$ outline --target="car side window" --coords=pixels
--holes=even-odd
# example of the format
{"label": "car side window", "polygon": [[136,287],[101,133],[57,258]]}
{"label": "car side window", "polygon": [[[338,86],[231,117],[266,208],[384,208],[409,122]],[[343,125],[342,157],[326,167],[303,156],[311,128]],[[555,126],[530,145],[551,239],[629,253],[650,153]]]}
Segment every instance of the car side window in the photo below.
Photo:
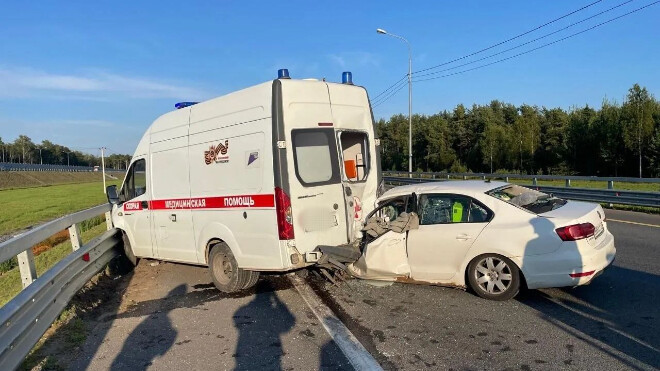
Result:
{"label": "car side window", "polygon": [[133,163],[127,172],[127,174],[120,194],[122,199],[121,201],[127,201],[146,193],[146,163],[144,159],[140,159]]}
{"label": "car side window", "polygon": [[419,204],[420,225],[446,224],[457,223],[480,223],[489,221],[491,212],[472,198],[465,196],[449,194],[434,194],[430,195],[421,195]]}

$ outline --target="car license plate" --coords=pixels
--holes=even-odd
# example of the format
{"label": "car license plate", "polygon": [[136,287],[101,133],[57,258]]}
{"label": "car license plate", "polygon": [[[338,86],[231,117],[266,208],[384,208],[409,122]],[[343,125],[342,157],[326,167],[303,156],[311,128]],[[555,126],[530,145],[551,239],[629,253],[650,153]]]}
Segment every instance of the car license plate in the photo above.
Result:
{"label": "car license plate", "polygon": [[597,228],[594,235],[594,238],[597,239],[602,235],[604,231],[604,227],[602,223],[597,227]]}

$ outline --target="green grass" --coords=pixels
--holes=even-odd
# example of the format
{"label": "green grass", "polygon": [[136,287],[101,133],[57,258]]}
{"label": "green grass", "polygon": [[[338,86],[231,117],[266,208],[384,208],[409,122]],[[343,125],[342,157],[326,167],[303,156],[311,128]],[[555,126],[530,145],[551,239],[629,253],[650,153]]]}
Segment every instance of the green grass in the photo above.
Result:
{"label": "green grass", "polygon": [[[98,172],[58,172],[46,171],[42,172],[32,171],[0,171],[0,190],[9,189],[26,188],[39,187],[52,185],[82,183],[97,182],[102,182],[102,173]],[[123,174],[118,172],[107,173],[106,180],[111,180],[115,178],[123,178]]]}
{"label": "green grass", "polygon": [[[35,263],[37,271],[37,276],[39,276],[58,262],[67,255],[72,252],[72,247],[69,240],[56,246],[46,251],[35,257]],[[21,291],[20,273],[17,267],[0,275],[0,307],[10,300]],[[84,244],[93,238],[105,232],[106,226],[104,222],[81,233]]]}
{"label": "green grass", "polygon": [[[0,190],[0,204],[2,208],[0,214],[0,235],[6,234],[71,213],[107,202],[101,181],[92,183],[71,184],[8,190]],[[118,184],[120,180],[114,180],[106,184]]]}

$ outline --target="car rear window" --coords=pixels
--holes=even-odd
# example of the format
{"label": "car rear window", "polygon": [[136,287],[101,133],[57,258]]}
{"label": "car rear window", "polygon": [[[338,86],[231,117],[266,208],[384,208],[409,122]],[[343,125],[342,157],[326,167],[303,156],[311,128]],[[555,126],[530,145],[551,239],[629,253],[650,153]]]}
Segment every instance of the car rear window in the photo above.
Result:
{"label": "car rear window", "polygon": [[487,194],[507,203],[515,205],[534,213],[538,214],[554,210],[561,207],[566,204],[566,201],[551,194],[547,194],[542,192],[517,185],[512,184],[489,191]]}

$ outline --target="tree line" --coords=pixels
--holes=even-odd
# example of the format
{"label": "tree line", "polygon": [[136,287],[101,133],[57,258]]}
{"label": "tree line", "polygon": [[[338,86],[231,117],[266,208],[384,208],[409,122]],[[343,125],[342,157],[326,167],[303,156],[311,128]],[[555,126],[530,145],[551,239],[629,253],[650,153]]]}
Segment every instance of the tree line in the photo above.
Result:
{"label": "tree line", "polygon": [[[413,169],[419,171],[480,172],[502,172],[535,174],[605,176],[627,176],[660,177],[660,103],[643,87],[634,83],[622,104],[605,99],[599,109],[588,106],[572,108],[568,110],[525,105],[517,106],[495,100],[486,105],[474,105],[470,108],[460,104],[451,111],[445,111],[432,115],[413,115]],[[381,142],[382,166],[384,170],[408,171],[408,116],[397,114],[387,120],[381,119],[376,124],[376,130]]]}
{"label": "tree line", "polygon": [[[0,162],[14,163],[33,164],[70,165],[71,166],[101,166],[101,156],[82,152],[78,150],[73,150],[66,146],[55,144],[48,140],[44,140],[39,144],[34,143],[27,135],[19,135],[13,142],[4,142],[0,136]],[[130,163],[131,155],[114,154],[105,156],[105,163],[107,168],[124,169]]]}

